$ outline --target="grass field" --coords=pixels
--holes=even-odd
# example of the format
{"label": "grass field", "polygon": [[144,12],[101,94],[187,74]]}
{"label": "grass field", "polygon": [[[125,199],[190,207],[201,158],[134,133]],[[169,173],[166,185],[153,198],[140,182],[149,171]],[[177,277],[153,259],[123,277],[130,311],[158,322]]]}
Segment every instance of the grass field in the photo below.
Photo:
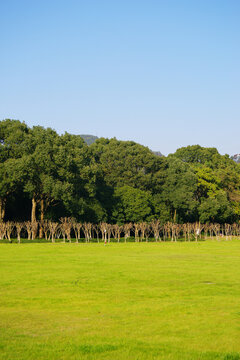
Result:
{"label": "grass field", "polygon": [[0,244],[0,360],[33,360],[104,359],[108,360],[179,359],[214,359],[235,360],[240,359],[240,240],[226,241],[209,241],[204,242],[180,243],[143,243],[111,244],[106,246],[99,244]]}

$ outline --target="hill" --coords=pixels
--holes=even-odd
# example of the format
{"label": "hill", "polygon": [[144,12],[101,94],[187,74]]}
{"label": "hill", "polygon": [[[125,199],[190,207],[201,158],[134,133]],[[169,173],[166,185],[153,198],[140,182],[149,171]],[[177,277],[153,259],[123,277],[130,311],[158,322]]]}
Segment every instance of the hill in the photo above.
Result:
{"label": "hill", "polygon": [[80,135],[87,144],[90,145],[95,142],[98,138],[97,136],[89,135],[82,134],[84,135]]}
{"label": "hill", "polygon": [[[87,144],[88,145],[90,145],[95,142],[98,138],[97,136],[82,134],[80,135]],[[164,156],[160,151],[152,151],[152,153],[156,155],[161,157]]]}
{"label": "hill", "polygon": [[165,156],[159,151],[152,151],[156,156],[161,156],[159,157]]}
{"label": "hill", "polygon": [[235,161],[236,163],[240,163],[240,154],[236,154],[232,156],[231,159]]}

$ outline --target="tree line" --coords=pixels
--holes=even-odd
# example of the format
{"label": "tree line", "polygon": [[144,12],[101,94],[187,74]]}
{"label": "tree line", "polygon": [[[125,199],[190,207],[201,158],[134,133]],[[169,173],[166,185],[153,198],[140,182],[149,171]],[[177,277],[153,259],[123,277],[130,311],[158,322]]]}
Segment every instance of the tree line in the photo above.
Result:
{"label": "tree line", "polygon": [[67,133],[60,135],[52,129],[39,126],[29,127],[22,121],[7,119],[0,121],[0,222],[16,222],[20,223],[28,221],[33,224],[46,222],[57,223],[60,218],[75,218],[77,223],[88,223],[97,224],[104,223],[122,225],[130,223],[150,223],[157,219],[162,224],[206,223],[233,224],[238,222],[240,213],[240,165],[236,163],[227,155],[220,155],[216,148],[205,148],[197,145],[181,148],[166,157],[157,156],[150,149],[132,141],[121,141],[114,139],[99,138],[91,145],[86,144],[80,135],[74,135]]}
{"label": "tree line", "polygon": [[39,222],[30,222],[32,221],[18,222],[10,221],[4,222],[0,222],[0,240],[6,240],[10,242],[16,238],[19,244],[22,238],[26,238],[29,240],[34,240],[38,238],[45,238],[45,240],[55,243],[56,239],[65,243],[74,241],[77,243],[81,241],[90,242],[102,242],[106,243],[112,241],[125,241],[145,242],[152,241],[158,242],[165,241],[196,241],[214,237],[218,240],[223,237],[226,239],[230,239],[234,236],[240,237],[240,225],[236,223],[232,224],[220,224],[216,223],[210,224],[193,223],[179,224],[168,222],[162,225],[159,220],[154,220],[149,223],[145,222],[137,223],[126,223],[122,225],[116,224],[110,224],[103,222],[99,224],[86,223],[78,223],[75,219],[66,217],[60,219],[59,223],[46,220]]}

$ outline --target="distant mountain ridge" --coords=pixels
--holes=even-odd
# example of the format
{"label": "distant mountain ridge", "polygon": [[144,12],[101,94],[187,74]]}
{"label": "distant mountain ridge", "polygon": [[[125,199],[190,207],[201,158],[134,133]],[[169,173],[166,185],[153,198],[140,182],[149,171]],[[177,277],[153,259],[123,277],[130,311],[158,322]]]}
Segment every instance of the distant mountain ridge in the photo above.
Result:
{"label": "distant mountain ridge", "polygon": [[161,156],[159,157],[165,156],[159,151],[152,151],[156,156]]}
{"label": "distant mountain ridge", "polygon": [[[97,136],[86,134],[81,134],[82,139],[88,144],[86,145],[90,145],[95,142],[98,138]],[[232,156],[230,158],[235,161],[235,162],[240,164],[240,153]],[[161,156],[159,157],[165,156],[159,151],[152,151],[156,156]]]}
{"label": "distant mountain ridge", "polygon": [[240,154],[236,154],[232,156],[231,159],[238,163],[240,163]]}
{"label": "distant mountain ridge", "polygon": [[83,134],[81,135],[80,135],[83,140],[88,144],[86,145],[90,145],[95,142],[98,138],[97,136]]}
{"label": "distant mountain ridge", "polygon": [[[98,138],[97,136],[90,135],[86,134],[82,134],[79,136],[81,136],[83,140],[88,144],[86,145],[90,145],[95,142]],[[159,151],[152,151],[152,153],[153,153],[157,156],[165,156]]]}

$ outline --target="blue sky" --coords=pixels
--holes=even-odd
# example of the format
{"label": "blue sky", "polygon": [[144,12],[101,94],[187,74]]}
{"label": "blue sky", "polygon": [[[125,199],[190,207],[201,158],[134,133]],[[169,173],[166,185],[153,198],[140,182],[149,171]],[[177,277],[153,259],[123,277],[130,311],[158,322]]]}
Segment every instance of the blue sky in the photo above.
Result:
{"label": "blue sky", "polygon": [[128,0],[44,1],[9,1],[0,1],[0,119],[12,118],[24,121],[29,125],[40,125],[53,127],[60,133],[66,131],[77,134],[87,134],[135,141],[166,154],[173,152],[179,147],[194,144],[217,147],[221,153],[235,154],[240,151],[240,2],[236,0],[164,0]]}

